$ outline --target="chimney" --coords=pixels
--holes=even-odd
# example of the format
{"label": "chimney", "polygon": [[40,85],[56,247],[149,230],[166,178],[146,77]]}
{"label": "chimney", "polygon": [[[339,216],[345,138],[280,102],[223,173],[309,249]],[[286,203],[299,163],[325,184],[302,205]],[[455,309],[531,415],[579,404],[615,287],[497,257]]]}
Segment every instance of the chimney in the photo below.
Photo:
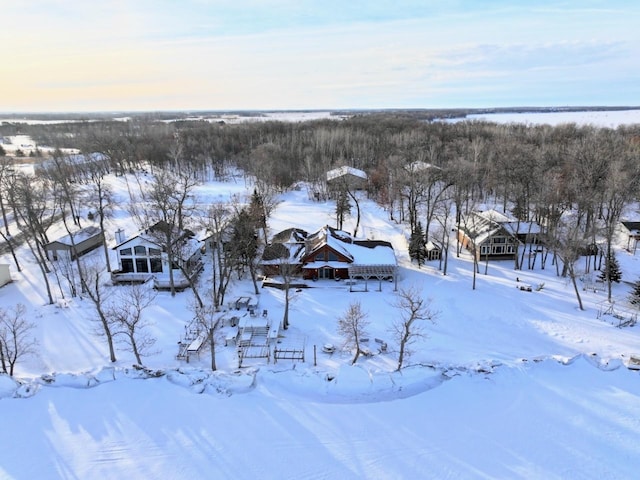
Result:
{"label": "chimney", "polygon": [[124,233],[124,229],[120,228],[115,232],[115,240],[117,245],[121,244],[122,243],[126,240]]}

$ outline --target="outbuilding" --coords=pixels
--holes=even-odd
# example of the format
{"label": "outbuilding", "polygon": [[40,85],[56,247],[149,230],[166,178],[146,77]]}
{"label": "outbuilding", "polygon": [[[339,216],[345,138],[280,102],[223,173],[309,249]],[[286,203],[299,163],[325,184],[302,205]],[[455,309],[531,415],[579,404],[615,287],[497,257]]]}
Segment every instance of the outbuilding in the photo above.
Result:
{"label": "outbuilding", "polygon": [[104,237],[102,231],[97,226],[90,226],[77,231],[60,238],[45,245],[45,250],[49,260],[54,261],[65,259],[71,261],[97,248],[103,244]]}

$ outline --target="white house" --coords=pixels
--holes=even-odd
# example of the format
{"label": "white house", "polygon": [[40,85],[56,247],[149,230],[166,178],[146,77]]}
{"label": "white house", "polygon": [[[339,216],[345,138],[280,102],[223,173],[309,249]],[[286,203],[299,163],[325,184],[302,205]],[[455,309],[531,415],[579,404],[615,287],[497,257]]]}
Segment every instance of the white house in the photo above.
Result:
{"label": "white house", "polygon": [[[198,274],[202,268],[202,262],[203,244],[198,240],[193,232],[186,230],[176,235],[178,247],[172,262],[169,261],[169,256],[162,242],[162,230],[167,227],[165,223],[159,222],[154,225],[130,238],[125,239],[122,231],[115,232],[117,245],[113,248],[116,252],[119,269],[112,272],[111,276],[113,283],[136,283],[154,280],[154,287],[162,289],[169,288],[169,271],[173,266],[174,288],[179,289],[186,288],[189,284],[189,279]],[[185,277],[185,272],[189,277]]]}
{"label": "white house", "polygon": [[1,287],[12,281],[8,264],[0,264],[0,287]]}

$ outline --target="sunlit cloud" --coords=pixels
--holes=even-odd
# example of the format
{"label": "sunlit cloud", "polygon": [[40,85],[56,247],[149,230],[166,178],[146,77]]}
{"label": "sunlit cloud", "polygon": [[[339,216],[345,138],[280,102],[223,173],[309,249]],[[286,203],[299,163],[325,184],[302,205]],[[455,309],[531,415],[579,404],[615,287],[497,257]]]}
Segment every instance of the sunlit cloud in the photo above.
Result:
{"label": "sunlit cloud", "polygon": [[191,0],[183,2],[160,0],[85,2],[74,0],[36,1],[7,4],[0,41],[12,47],[2,54],[5,73],[0,79],[0,111],[93,110],[361,108],[413,108],[541,104],[635,104],[640,96],[640,66],[636,60],[640,54],[640,7],[622,1],[592,2],[584,8],[557,1],[542,1],[528,9],[508,1],[471,2],[402,1],[392,6],[387,2],[336,2],[263,1]]}

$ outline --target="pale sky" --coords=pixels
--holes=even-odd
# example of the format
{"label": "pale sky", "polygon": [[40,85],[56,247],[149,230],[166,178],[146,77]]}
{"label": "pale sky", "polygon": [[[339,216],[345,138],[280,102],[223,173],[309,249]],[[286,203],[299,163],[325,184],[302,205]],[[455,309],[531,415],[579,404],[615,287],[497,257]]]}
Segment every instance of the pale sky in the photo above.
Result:
{"label": "pale sky", "polygon": [[640,105],[640,2],[636,0],[419,0],[411,1],[331,0],[0,0],[0,112],[183,110],[258,110],[482,107],[515,106]]}

